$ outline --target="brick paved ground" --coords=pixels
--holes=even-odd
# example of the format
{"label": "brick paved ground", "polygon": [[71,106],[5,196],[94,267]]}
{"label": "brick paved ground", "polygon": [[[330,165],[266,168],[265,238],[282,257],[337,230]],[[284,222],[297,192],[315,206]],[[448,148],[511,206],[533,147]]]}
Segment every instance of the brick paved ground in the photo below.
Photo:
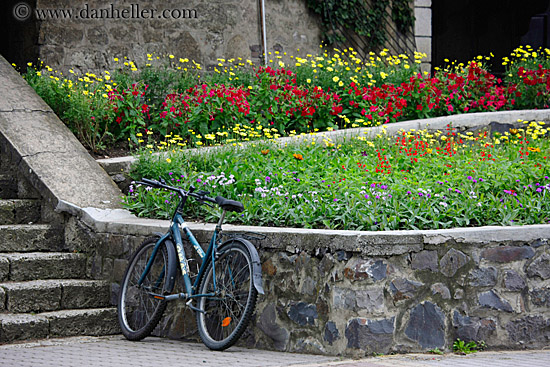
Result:
{"label": "brick paved ground", "polygon": [[414,354],[376,357],[357,360],[345,360],[341,358],[238,348],[233,347],[224,352],[214,352],[207,349],[204,345],[149,337],[142,342],[130,342],[119,336],[112,337],[83,337],[47,340],[7,345],[0,345],[0,367],[118,367],[122,366],[139,367],[151,366],[174,367],[214,366],[231,367],[235,366],[244,367],[390,367],[422,366],[515,367],[525,366],[532,367],[550,367],[550,350],[521,352],[486,352],[465,356],[448,355],[442,356],[435,356],[424,354]]}

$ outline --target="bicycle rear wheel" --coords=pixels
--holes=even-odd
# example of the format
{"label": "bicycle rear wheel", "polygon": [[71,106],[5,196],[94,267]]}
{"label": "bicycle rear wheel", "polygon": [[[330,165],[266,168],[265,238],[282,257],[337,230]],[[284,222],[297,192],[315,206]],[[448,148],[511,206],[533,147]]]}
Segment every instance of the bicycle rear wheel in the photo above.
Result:
{"label": "bicycle rear wheel", "polygon": [[252,262],[251,257],[246,247],[237,240],[224,244],[218,251],[219,256],[215,261],[215,267],[210,258],[199,287],[199,294],[211,294],[211,296],[199,298],[198,307],[202,312],[196,312],[198,330],[203,343],[212,350],[224,350],[236,343],[248,325],[255,307],[257,298],[257,292],[253,284]]}
{"label": "bicycle rear wheel", "polygon": [[119,295],[118,308],[118,320],[124,336],[129,340],[137,341],[147,337],[157,325],[166,308],[167,302],[162,299],[154,298],[154,294],[163,295],[172,291],[174,282],[173,266],[170,262],[175,261],[175,251],[171,242],[166,241],[160,245],[153,259],[149,270],[144,277],[141,285],[137,283],[143,275],[152,256],[158,237],[151,237],[146,239],[134,254],[123,278]]}

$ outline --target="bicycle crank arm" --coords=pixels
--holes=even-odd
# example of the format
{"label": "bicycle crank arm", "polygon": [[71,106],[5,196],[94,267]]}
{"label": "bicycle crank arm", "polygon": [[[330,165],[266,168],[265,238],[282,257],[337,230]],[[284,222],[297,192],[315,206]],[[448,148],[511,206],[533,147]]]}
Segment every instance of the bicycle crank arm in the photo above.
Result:
{"label": "bicycle crank arm", "polygon": [[174,294],[170,295],[165,295],[167,296],[151,293],[149,295],[154,298],[157,299],[161,300],[170,301],[178,299],[188,299],[188,295],[185,293]]}

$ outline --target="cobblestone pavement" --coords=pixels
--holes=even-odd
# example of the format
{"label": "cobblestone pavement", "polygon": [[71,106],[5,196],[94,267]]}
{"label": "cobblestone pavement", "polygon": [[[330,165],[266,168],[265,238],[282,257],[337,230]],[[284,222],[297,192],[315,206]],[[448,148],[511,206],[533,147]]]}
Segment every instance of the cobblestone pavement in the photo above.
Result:
{"label": "cobblestone pavement", "polygon": [[121,336],[111,337],[82,337],[46,340],[6,345],[0,345],[0,367],[115,367],[126,366],[137,367],[154,366],[173,367],[216,366],[231,367],[235,366],[244,367],[388,367],[422,366],[515,367],[525,366],[532,367],[550,367],[550,350],[513,352],[485,352],[464,356],[451,355],[437,356],[422,354],[415,354],[374,357],[356,360],[346,360],[342,358],[270,351],[233,347],[223,352],[214,352],[209,350],[202,344],[155,338],[148,338],[141,342],[129,342]]}

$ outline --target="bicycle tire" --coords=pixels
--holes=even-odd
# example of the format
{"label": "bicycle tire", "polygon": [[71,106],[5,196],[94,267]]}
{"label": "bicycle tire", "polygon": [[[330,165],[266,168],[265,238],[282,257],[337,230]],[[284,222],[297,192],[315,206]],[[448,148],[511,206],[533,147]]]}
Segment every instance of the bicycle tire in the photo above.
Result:
{"label": "bicycle tire", "polygon": [[154,329],[160,320],[167,306],[167,301],[153,298],[150,293],[165,295],[173,290],[175,275],[175,250],[171,240],[164,241],[157,252],[149,272],[141,286],[137,286],[138,281],[143,273],[155,247],[158,237],[151,237],[144,240],[132,257],[122,280],[117,307],[118,311],[118,320],[123,334],[128,340],[137,341],[147,337]]}
{"label": "bicycle tire", "polygon": [[209,257],[206,269],[199,286],[199,294],[208,294],[214,291],[213,274],[215,272],[216,284],[219,289],[218,295],[211,297],[199,297],[198,308],[205,312],[196,312],[197,325],[200,338],[207,347],[213,350],[224,350],[236,343],[247,327],[249,323],[255,308],[258,294],[253,283],[253,272],[252,259],[246,246],[237,239],[222,245],[218,252],[218,257],[215,261],[215,269]]}

